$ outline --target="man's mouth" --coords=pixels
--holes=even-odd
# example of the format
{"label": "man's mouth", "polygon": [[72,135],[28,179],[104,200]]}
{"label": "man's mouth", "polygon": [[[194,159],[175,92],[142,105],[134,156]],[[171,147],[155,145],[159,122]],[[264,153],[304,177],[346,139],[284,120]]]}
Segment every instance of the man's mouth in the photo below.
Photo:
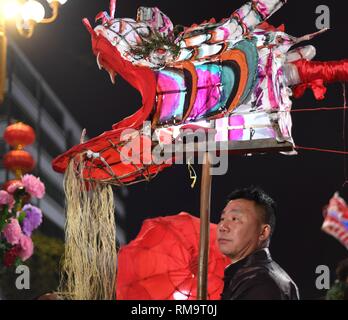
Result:
{"label": "man's mouth", "polygon": [[225,239],[218,239],[218,243],[221,244],[225,244],[230,242],[233,240]]}

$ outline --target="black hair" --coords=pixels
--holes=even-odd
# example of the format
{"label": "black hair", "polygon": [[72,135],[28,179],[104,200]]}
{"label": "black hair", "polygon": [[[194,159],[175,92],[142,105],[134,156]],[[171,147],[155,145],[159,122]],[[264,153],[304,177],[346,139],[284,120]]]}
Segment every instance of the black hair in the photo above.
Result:
{"label": "black hair", "polygon": [[271,229],[271,236],[273,233],[275,228],[276,220],[276,204],[274,200],[259,187],[251,186],[243,188],[234,190],[228,197],[228,202],[232,200],[241,199],[249,200],[254,201],[256,205],[263,209],[258,211],[261,212],[261,219],[263,223],[270,225]]}
{"label": "black hair", "polygon": [[346,281],[348,277],[348,258],[339,263],[336,270],[336,274],[339,281],[343,282],[347,282]]}

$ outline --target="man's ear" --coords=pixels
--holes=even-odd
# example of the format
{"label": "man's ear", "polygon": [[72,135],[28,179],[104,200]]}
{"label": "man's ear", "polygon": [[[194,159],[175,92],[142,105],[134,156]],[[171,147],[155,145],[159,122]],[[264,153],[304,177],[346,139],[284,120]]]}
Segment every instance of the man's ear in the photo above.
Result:
{"label": "man's ear", "polygon": [[261,234],[260,232],[259,240],[263,242],[269,240],[271,235],[271,226],[268,224],[263,224],[261,228]]}

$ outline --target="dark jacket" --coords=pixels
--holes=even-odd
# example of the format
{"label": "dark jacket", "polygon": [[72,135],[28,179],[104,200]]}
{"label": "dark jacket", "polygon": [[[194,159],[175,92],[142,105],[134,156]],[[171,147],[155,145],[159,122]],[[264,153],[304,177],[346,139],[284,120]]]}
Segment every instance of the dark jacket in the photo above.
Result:
{"label": "dark jacket", "polygon": [[298,289],[296,285],[284,270],[275,262],[272,259],[268,249],[262,249],[239,261],[229,266],[225,269],[224,284],[224,289],[221,296],[222,300],[298,300],[299,296]]}

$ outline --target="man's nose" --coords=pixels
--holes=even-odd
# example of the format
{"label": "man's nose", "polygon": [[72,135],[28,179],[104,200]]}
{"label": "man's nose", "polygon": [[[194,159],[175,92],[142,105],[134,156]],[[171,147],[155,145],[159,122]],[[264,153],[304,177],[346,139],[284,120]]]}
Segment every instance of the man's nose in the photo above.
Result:
{"label": "man's nose", "polygon": [[225,223],[226,222],[220,222],[218,226],[218,231],[220,232],[224,232],[228,231],[228,229]]}

